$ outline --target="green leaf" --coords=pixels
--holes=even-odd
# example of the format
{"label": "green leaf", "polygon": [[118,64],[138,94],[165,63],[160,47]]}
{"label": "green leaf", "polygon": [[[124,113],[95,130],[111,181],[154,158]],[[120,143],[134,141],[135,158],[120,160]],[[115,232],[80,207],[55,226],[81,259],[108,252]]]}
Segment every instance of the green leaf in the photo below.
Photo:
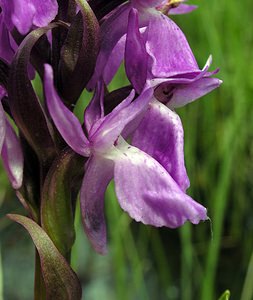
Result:
{"label": "green leaf", "polygon": [[80,283],[77,276],[71,268],[65,259],[60,253],[57,249],[54,244],[44,230],[40,226],[30,219],[26,217],[19,215],[13,214],[9,214],[8,217],[12,220],[22,225],[29,233],[35,245],[39,254],[41,264],[41,268],[46,288],[47,299],[51,300],[76,300],[81,299],[82,293]]}
{"label": "green leaf", "polygon": [[70,253],[70,251],[75,239],[74,220],[73,216],[74,216],[71,199],[73,187],[75,188],[79,186],[79,175],[83,175],[84,158],[78,155],[71,150],[67,149],[61,153],[61,155],[55,160],[48,173],[44,183],[42,192],[41,215],[41,221],[43,229],[46,231],[60,252],[67,258]]}
{"label": "green leaf", "polygon": [[55,147],[53,139],[53,130],[50,123],[29,79],[28,72],[28,67],[32,49],[38,40],[51,29],[60,25],[55,23],[49,25],[49,26],[37,29],[28,34],[22,42],[17,51],[10,67],[9,73],[8,92],[10,108],[15,121],[21,131],[28,142],[37,154],[41,161],[45,163],[53,158],[55,154]]}
{"label": "green leaf", "polygon": [[60,89],[63,97],[69,106],[77,101],[83,90],[93,74],[99,49],[100,41],[100,33],[99,24],[94,14],[86,0],[76,0],[76,2],[79,6],[80,10],[71,24],[64,44],[61,51],[60,69],[61,79]]}
{"label": "green leaf", "polygon": [[228,290],[226,290],[221,296],[218,300],[229,300],[230,298],[230,291]]}

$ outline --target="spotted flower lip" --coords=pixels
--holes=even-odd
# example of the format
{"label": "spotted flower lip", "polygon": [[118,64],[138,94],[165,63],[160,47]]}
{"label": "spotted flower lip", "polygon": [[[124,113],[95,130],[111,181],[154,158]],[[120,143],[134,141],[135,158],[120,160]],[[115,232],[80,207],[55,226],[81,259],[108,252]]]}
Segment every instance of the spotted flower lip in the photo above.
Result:
{"label": "spotted flower lip", "polygon": [[[181,226],[188,220],[195,224],[207,219],[207,213],[205,208],[196,202],[182,190],[188,186],[188,178],[183,179],[178,166],[182,167],[182,133],[171,137],[170,142],[179,141],[171,151],[171,159],[165,160],[160,162],[147,153],[134,146],[130,145],[122,138],[121,134],[125,127],[141,114],[149,109],[152,98],[153,88],[147,85],[139,96],[133,101],[135,94],[133,90],[127,98],[120,103],[110,114],[104,116],[103,107],[103,84],[99,82],[92,101],[85,112],[85,124],[88,134],[88,139],[81,130],[81,125],[73,113],[66,108],[55,91],[51,66],[45,64],[45,93],[49,112],[56,126],[64,139],[73,150],[82,155],[89,157],[86,167],[80,194],[82,217],[84,228],[89,239],[95,250],[101,254],[106,254],[106,227],[104,213],[104,196],[107,185],[114,177],[116,194],[120,205],[131,217],[137,221],[155,226],[166,226],[172,228]],[[165,118],[172,120],[166,127],[166,133],[172,132],[174,124],[181,123],[177,117],[166,116]],[[175,158],[177,162],[175,167],[170,166]],[[166,160],[167,167],[161,165]],[[160,152],[164,152],[163,145]],[[135,140],[139,140],[136,134]],[[73,132],[68,129],[73,128]]]}
{"label": "spotted flower lip", "polygon": [[0,0],[0,5],[3,14],[4,20],[9,30],[12,30],[14,26],[16,27],[21,34],[25,34],[34,26],[40,27],[45,26],[49,23],[54,19],[58,12],[58,5],[56,0],[46,0],[42,1],[38,0]]}

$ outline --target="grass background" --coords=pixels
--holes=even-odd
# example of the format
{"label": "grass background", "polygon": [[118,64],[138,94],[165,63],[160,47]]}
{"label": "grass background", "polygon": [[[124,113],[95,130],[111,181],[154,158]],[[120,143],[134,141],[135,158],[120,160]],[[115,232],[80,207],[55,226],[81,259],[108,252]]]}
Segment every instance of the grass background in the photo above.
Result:
{"label": "grass background", "polygon": [[[195,226],[187,223],[180,229],[172,230],[164,228],[157,229],[134,222],[120,209],[114,195],[113,184],[109,186],[106,196],[106,211],[108,227],[109,253],[106,257],[101,257],[92,251],[82,231],[78,214],[76,222],[77,238],[73,251],[72,264],[82,280],[85,299],[92,300],[102,299],[139,300],[153,299],[210,300],[217,299],[228,288],[231,292],[231,300],[253,300],[253,129],[253,44],[252,1],[218,0],[193,2],[199,5],[199,9],[189,15],[173,17],[185,33],[201,68],[209,54],[213,55],[213,69],[220,67],[218,77],[225,81],[220,88],[198,101],[178,110],[185,128],[185,155],[188,174],[191,181],[190,195],[207,207],[211,221]],[[1,188],[0,193],[0,299],[32,299],[33,289],[33,247],[29,238],[20,227],[9,222],[4,216],[8,211],[24,213],[9,187],[8,182],[1,168],[0,175]],[[122,86],[125,79],[123,74],[119,73],[111,88]]]}

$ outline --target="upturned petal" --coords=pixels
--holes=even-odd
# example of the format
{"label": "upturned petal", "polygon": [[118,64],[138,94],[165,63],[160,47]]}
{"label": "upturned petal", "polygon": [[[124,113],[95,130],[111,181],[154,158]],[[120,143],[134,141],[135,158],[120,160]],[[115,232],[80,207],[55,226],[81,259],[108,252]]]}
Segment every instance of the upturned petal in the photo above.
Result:
{"label": "upturned petal", "polygon": [[129,3],[125,3],[115,10],[113,14],[101,24],[101,48],[97,58],[96,66],[92,77],[87,87],[87,88],[91,90],[95,88],[97,81],[103,76],[104,69],[111,54],[115,46],[122,36],[126,33],[127,29],[127,21],[130,8]]}
{"label": "upturned petal", "polygon": [[184,193],[170,175],[157,161],[147,154],[134,147],[127,145],[119,150],[119,155],[117,159],[115,157],[115,187],[117,196],[122,209],[126,211],[133,218],[138,221],[158,227],[163,226],[174,228],[181,226],[188,220],[194,224],[207,219],[206,209]]}
{"label": "upturned petal", "polygon": [[181,189],[185,192],[190,185],[184,163],[184,135],[181,120],[177,114],[158,101],[154,100],[149,105],[149,107],[144,117],[139,126],[133,135],[132,144],[138,148],[151,156],[161,164],[165,168]]}
{"label": "upturned petal", "polygon": [[57,93],[54,86],[53,79],[53,71],[51,65],[45,65],[45,72],[44,83],[46,99],[49,112],[56,126],[63,138],[66,142],[73,150],[81,155],[85,156],[89,156],[90,151],[89,147],[89,143],[84,133],[81,125],[79,121],[75,115],[64,105]]}
{"label": "upturned petal", "polygon": [[15,132],[10,124],[7,119],[5,119],[6,127],[6,131],[4,140],[1,153],[2,158],[4,166],[8,176],[13,188],[16,189],[20,188],[22,184],[23,176],[23,154],[19,140]]}
{"label": "upturned petal", "polygon": [[140,94],[146,82],[147,78],[147,71],[148,55],[145,48],[145,43],[142,38],[139,30],[138,13],[136,9],[131,9],[129,15],[127,33],[126,45],[125,52],[126,50],[125,61],[125,65],[126,73],[129,79],[136,91]]}
{"label": "upturned petal", "polygon": [[105,84],[108,85],[111,81],[119,68],[121,63],[122,63],[124,57],[125,51],[126,35],[123,35],[117,43],[113,49],[109,58],[108,59],[103,72],[103,79]]}
{"label": "upturned petal", "polygon": [[111,180],[113,176],[113,172],[114,164],[112,161],[96,155],[91,157],[88,163],[81,189],[80,197],[82,218],[83,223],[85,231],[92,245],[97,252],[102,254],[106,254],[107,249],[106,244],[106,227],[104,213],[104,196],[107,186]]}
{"label": "upturned petal", "polygon": [[58,5],[56,0],[46,0],[42,1],[38,0],[1,0],[0,5],[2,9],[4,17],[4,20],[7,25],[9,30],[12,30],[15,25],[21,34],[25,34],[31,29],[32,25],[36,26],[41,27],[48,25],[55,17],[58,11]]}
{"label": "upturned petal", "polygon": [[89,133],[94,123],[100,119],[104,117],[104,108],[103,104],[104,96],[104,83],[100,80],[97,84],[97,86],[93,97],[91,101],[85,111],[84,118],[85,127],[86,127],[88,133]]}
{"label": "upturned petal", "polygon": [[171,20],[167,17],[159,13],[156,18],[154,18],[149,22],[148,31],[148,36],[146,44],[146,48],[148,53],[152,59],[150,67],[153,77],[161,78],[162,77],[168,77],[189,72],[199,71],[198,65],[187,41],[183,33],[177,25]]}

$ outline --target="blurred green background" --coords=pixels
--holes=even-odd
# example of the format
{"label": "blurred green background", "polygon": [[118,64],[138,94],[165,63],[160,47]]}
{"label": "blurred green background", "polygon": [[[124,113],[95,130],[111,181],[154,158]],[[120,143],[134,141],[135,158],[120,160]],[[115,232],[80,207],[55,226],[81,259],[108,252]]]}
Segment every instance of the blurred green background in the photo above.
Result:
{"label": "blurred green background", "polygon": [[[72,264],[82,280],[84,297],[88,300],[122,300],[171,299],[189,300],[193,299],[208,300],[217,299],[228,288],[231,292],[231,300],[253,300],[253,133],[253,24],[252,19],[253,1],[217,0],[190,1],[199,5],[199,9],[188,15],[173,17],[185,33],[201,68],[210,54],[214,55],[212,68],[221,67],[218,75],[224,82],[220,88],[209,95],[194,103],[178,110],[185,128],[185,156],[188,173],[191,182],[190,195],[207,207],[211,221],[197,225],[185,224],[182,228],[174,230],[165,228],[157,229],[134,222],[120,209],[114,195],[113,184],[109,186],[106,198],[106,211],[108,227],[109,253],[105,257],[94,254],[82,230],[78,213],[76,222],[77,238],[73,251]],[[15,300],[33,299],[33,276],[34,256],[32,242],[23,229],[7,220],[4,215],[9,212],[24,212],[10,188],[2,167],[0,173],[0,299]],[[122,86],[126,80],[120,71],[111,88]]]}

